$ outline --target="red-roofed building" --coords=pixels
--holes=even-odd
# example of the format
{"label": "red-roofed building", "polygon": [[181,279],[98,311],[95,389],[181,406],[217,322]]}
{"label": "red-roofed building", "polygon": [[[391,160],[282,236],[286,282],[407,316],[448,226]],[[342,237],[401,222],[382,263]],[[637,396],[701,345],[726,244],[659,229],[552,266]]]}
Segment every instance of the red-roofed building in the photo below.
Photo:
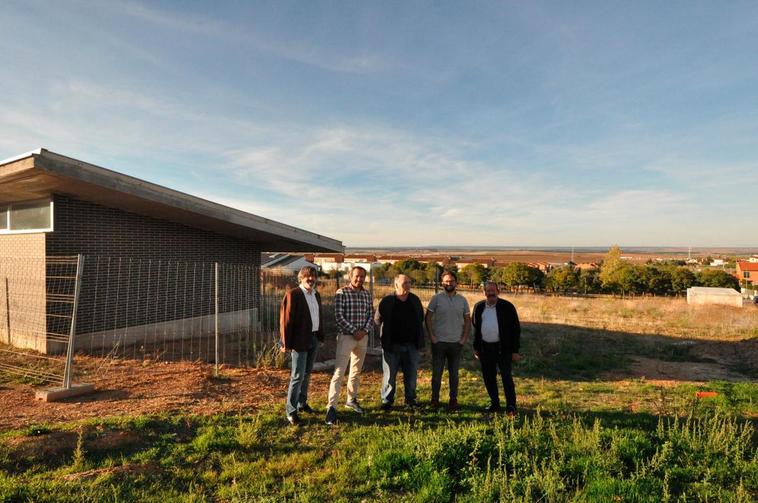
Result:
{"label": "red-roofed building", "polygon": [[758,282],[758,262],[742,261],[737,261],[735,275],[742,286],[746,283],[756,285]]}

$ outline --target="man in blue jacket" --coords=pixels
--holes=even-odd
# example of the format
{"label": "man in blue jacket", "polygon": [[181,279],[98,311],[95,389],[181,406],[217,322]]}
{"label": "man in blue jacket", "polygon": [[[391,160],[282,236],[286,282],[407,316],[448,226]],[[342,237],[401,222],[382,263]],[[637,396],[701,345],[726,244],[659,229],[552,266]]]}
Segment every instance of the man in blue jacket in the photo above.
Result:
{"label": "man in blue jacket", "polygon": [[497,283],[489,281],[484,284],[484,294],[486,299],[479,302],[474,306],[472,320],[474,328],[474,338],[473,345],[475,357],[480,360],[484,383],[491,401],[488,412],[501,412],[497,380],[498,368],[502,379],[506,400],[506,414],[510,417],[516,416],[516,398],[515,387],[512,375],[512,363],[520,361],[520,324],[515,306],[511,303],[499,297],[499,289]]}

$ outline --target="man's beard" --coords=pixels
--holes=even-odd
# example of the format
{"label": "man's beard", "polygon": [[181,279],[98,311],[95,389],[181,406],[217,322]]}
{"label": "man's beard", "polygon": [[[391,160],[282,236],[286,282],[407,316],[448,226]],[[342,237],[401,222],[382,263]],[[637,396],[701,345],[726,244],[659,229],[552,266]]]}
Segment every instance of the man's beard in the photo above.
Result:
{"label": "man's beard", "polygon": [[452,292],[456,289],[455,285],[443,285],[444,290],[447,292]]}

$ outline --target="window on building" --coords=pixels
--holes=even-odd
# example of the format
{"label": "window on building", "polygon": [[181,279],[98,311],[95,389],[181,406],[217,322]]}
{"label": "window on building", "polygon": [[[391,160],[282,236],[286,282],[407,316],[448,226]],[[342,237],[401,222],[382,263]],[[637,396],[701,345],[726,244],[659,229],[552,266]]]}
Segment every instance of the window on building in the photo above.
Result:
{"label": "window on building", "polygon": [[743,274],[743,278],[745,279],[749,279],[750,277],[750,271],[744,271]]}
{"label": "window on building", "polygon": [[48,231],[52,230],[52,202],[48,199],[35,201],[12,203],[6,205],[0,206],[0,232],[19,232],[42,231]]}

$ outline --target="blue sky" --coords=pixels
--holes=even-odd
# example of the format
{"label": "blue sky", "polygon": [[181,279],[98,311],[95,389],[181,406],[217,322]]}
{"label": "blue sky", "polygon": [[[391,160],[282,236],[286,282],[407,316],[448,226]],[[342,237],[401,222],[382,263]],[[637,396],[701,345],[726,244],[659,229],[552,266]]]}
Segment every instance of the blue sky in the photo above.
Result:
{"label": "blue sky", "polygon": [[344,241],[347,246],[478,245],[604,246],[612,244],[648,246],[758,246],[758,59],[758,8],[752,2],[310,2],[143,2],[3,0],[0,9],[0,159],[41,147]]}

